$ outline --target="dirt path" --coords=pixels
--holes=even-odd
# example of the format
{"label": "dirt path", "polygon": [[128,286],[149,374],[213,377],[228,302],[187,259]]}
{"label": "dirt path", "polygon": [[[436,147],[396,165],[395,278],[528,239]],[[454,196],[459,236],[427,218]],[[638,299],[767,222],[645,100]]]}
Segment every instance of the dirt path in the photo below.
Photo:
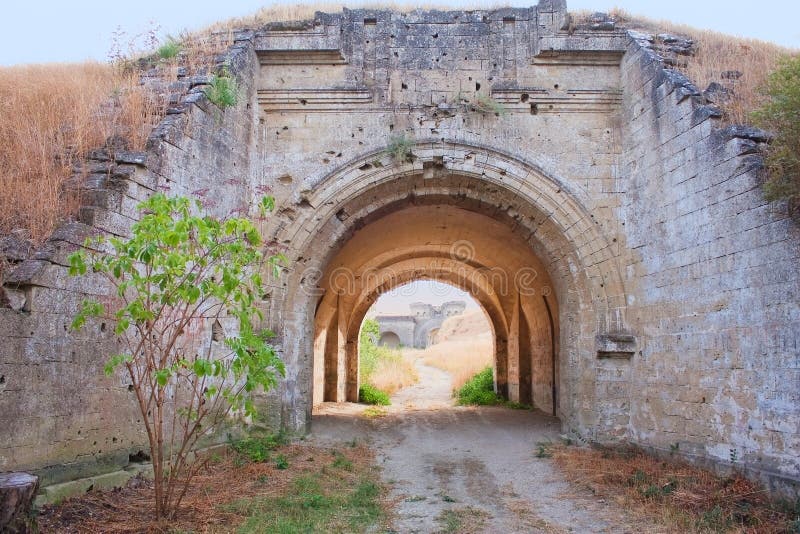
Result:
{"label": "dirt path", "polygon": [[460,532],[524,533],[528,532],[641,532],[620,508],[568,484],[548,459],[536,458],[537,442],[558,441],[560,422],[542,413],[495,407],[454,407],[449,396],[449,374],[418,363],[422,382],[395,394],[392,408],[382,417],[363,416],[364,406],[352,404],[324,405],[314,417],[311,440],[320,444],[337,445],[355,439],[368,442],[375,450],[385,479],[390,485],[398,509],[393,528],[399,533]]}

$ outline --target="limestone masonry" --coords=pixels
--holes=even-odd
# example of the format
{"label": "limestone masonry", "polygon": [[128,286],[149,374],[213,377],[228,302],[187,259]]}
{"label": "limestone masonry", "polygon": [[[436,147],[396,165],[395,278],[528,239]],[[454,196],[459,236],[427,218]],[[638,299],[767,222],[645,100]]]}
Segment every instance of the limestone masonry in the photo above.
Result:
{"label": "limestone masonry", "polygon": [[378,345],[396,347],[402,346],[416,348],[425,348],[434,343],[436,334],[446,318],[461,314],[467,306],[463,301],[451,301],[438,306],[422,303],[414,303],[410,305],[410,315],[379,315],[375,317],[379,325],[379,334]]}
{"label": "limestone masonry", "polygon": [[[220,60],[239,81],[239,104],[223,111],[209,102],[202,92],[207,77],[185,77],[175,86],[170,109],[142,153],[97,151],[87,165],[91,172],[79,220],[65,225],[6,277],[0,320],[0,471],[29,471],[41,476],[43,486],[131,469],[146,441],[124,376],[104,377],[103,362],[116,351],[109,319],[97,320],[77,334],[68,328],[82,298],[89,294],[112,308],[116,297],[99,278],[68,278],[65,257],[96,231],[125,236],[136,215],[135,204],[158,190],[199,196],[214,214],[240,213],[265,192],[276,197],[276,211],[263,228],[271,250],[285,251],[291,263],[281,279],[273,279],[262,303],[288,371],[278,390],[263,397],[263,424],[307,432],[314,404],[358,398],[358,330],[368,309],[380,294],[415,279],[436,279],[466,289],[485,310],[494,331],[497,392],[559,417],[564,432],[582,441],[627,441],[717,467],[740,469],[785,494],[797,494],[800,476],[800,230],[783,205],[764,202],[759,185],[763,131],[720,124],[721,112],[688,80],[668,67],[656,37],[620,29],[603,16],[577,26],[570,24],[564,0],[541,0],[536,7],[492,10],[397,12],[355,9],[238,33],[234,44]],[[192,333],[210,342],[211,324]]]}

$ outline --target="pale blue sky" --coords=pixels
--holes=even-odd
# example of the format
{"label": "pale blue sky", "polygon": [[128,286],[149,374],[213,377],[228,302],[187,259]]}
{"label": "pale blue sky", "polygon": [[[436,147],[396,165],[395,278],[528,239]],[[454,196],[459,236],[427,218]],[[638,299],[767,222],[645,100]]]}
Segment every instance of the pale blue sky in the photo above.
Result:
{"label": "pale blue sky", "polygon": [[[105,61],[111,48],[112,34],[119,26],[129,36],[144,32],[152,27],[151,21],[159,26],[162,34],[176,34],[185,29],[195,29],[223,19],[249,14],[270,3],[256,0],[196,0],[188,1],[154,0],[120,1],[108,0],[4,0],[0,22],[0,65],[36,62],[63,62],[90,59]],[[750,0],[648,0],[567,0],[570,10],[584,9],[604,11],[616,6],[633,13],[738,35],[771,41],[800,49],[800,0],[763,0],[754,3]],[[425,0],[422,4],[460,5],[448,0]],[[527,2],[513,0],[509,4],[519,6],[535,4],[538,0]],[[475,0],[467,0],[468,5],[476,5]],[[354,7],[359,3],[341,2]],[[486,2],[491,5],[499,2]]]}
{"label": "pale blue sky", "polygon": [[424,302],[429,304],[438,305],[448,301],[461,300],[466,302],[468,308],[479,308],[478,303],[467,293],[447,284],[429,280],[419,280],[396,288],[381,295],[371,308],[369,315],[403,315],[408,314],[410,304],[417,302]]}

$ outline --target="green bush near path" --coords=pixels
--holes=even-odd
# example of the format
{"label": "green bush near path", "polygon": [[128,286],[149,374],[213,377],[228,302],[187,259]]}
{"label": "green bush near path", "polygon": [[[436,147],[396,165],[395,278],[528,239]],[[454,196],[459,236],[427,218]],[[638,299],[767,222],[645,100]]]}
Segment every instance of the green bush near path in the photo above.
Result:
{"label": "green bush near path", "polygon": [[493,371],[492,367],[487,367],[475,375],[458,390],[453,393],[456,398],[459,405],[501,405],[512,409],[529,410],[533,408],[529,405],[514,401],[507,401],[495,393],[494,388],[494,384]]}
{"label": "green bush near path", "polygon": [[503,399],[494,392],[494,386],[493,371],[492,367],[487,367],[474,376],[463,385],[456,393],[457,401],[459,405],[497,405],[502,403]]}
{"label": "green bush near path", "polygon": [[388,394],[367,383],[364,383],[359,388],[359,402],[366,404],[375,405],[387,406],[391,404],[390,399]]}

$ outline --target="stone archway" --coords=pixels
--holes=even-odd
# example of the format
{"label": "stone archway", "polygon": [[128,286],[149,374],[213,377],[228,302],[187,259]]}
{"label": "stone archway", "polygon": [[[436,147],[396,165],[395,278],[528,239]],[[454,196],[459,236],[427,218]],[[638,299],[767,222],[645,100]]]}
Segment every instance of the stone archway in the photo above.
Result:
{"label": "stone archway", "polygon": [[[531,398],[538,407],[557,414],[568,425],[593,435],[618,432],[622,416],[617,410],[609,420],[595,401],[598,393],[592,374],[599,345],[613,345],[625,329],[625,294],[612,247],[585,208],[579,191],[573,191],[532,164],[493,148],[443,141],[417,142],[413,161],[396,162],[383,152],[367,153],[331,173],[307,178],[294,220],[276,233],[279,241],[291,243],[300,266],[289,278],[280,314],[284,317],[287,361],[297,362],[295,387],[308,419],[312,405],[323,397],[313,393],[325,382],[325,400],[357,399],[357,328],[367,308],[380,293],[404,282],[421,278],[439,279],[469,290],[490,316],[495,333],[498,390],[513,400]],[[520,350],[531,357],[520,363]]]}
{"label": "stone archway", "polygon": [[400,337],[396,333],[389,331],[382,333],[378,341],[378,345],[391,348],[399,348],[401,345]]}

